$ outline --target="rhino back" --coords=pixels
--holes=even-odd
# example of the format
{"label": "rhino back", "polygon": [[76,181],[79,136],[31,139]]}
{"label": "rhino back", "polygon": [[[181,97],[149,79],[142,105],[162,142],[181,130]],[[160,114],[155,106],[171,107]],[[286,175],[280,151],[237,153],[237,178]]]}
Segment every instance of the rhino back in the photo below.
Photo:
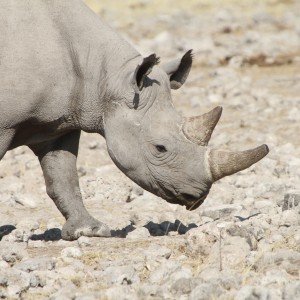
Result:
{"label": "rhino back", "polygon": [[[75,107],[79,105],[76,101],[84,101],[82,93],[83,88],[80,81],[88,82],[91,90],[93,85],[99,86],[98,80],[101,76],[101,72],[108,72],[107,68],[111,70],[129,57],[136,56],[138,53],[116,33],[106,25],[80,1],[76,0],[71,1],[63,0],[2,0],[0,4],[0,21],[2,25],[0,35],[0,74],[2,83],[0,87],[0,126],[10,127],[25,120],[34,118],[36,122],[51,122],[60,118],[70,112],[71,106]],[[103,61],[110,66],[103,70]],[[111,59],[117,51],[120,55]],[[19,109],[11,109],[15,106]]]}
{"label": "rhino back", "polygon": [[[0,102],[2,115],[1,122],[5,122],[7,126],[11,126],[26,119],[31,117],[39,106],[39,100],[48,96],[51,91],[55,87],[55,83],[61,81],[69,70],[61,67],[65,53],[59,42],[59,36],[57,30],[54,30],[52,21],[47,13],[45,5],[38,1],[34,5],[29,1],[21,1],[13,0],[11,1],[1,1],[0,7],[1,29],[0,51],[1,63],[0,68],[1,84],[0,88],[1,94]],[[60,89],[60,94],[64,91]]]}

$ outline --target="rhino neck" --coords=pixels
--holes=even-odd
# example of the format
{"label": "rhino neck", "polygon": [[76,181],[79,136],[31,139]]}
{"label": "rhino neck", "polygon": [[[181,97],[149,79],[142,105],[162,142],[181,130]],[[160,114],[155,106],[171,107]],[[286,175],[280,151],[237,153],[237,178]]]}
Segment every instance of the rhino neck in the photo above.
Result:
{"label": "rhino neck", "polygon": [[[117,98],[118,85],[127,72],[126,68],[127,62],[141,56],[138,52],[116,32],[106,24],[100,20],[100,18],[80,1],[63,1],[52,7],[52,17],[55,24],[58,29],[67,49],[69,60],[73,70],[72,74],[69,104],[69,114],[72,118],[75,125],[86,132],[96,132],[104,135],[103,122],[103,116],[110,108],[112,101]],[[65,14],[63,11],[69,11]]]}
{"label": "rhino neck", "polygon": [[[75,118],[75,122],[79,125],[81,129],[87,132],[97,132],[104,136],[103,120],[104,116],[108,117],[113,110],[113,106],[122,99],[122,85],[125,79],[132,71],[137,64],[136,59],[141,58],[140,54],[136,52],[125,55],[124,49],[111,49],[111,52],[106,55],[97,53],[92,59],[91,55],[87,64],[81,68],[78,68],[78,63],[75,55],[73,61],[75,72],[73,87],[73,91],[71,97],[70,108]],[[123,46],[126,47],[125,43]]]}

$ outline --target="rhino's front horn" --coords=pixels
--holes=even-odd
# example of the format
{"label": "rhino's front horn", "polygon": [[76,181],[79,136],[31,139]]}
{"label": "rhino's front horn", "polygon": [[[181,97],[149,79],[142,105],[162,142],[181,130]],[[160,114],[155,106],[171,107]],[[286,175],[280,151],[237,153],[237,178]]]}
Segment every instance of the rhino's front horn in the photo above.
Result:
{"label": "rhino's front horn", "polygon": [[224,177],[245,169],[249,167],[253,164],[257,162],[261,159],[268,154],[269,150],[267,145],[264,144],[256,148],[249,150],[238,152],[234,152],[215,150],[213,149],[209,151],[208,156],[208,162],[210,169],[213,181],[216,181]]}
{"label": "rhino's front horn", "polygon": [[186,120],[183,126],[183,132],[188,139],[197,144],[203,146],[207,145],[211,137],[213,131],[215,127],[219,120],[222,113],[222,106],[217,106],[212,110],[202,115],[186,119]]}

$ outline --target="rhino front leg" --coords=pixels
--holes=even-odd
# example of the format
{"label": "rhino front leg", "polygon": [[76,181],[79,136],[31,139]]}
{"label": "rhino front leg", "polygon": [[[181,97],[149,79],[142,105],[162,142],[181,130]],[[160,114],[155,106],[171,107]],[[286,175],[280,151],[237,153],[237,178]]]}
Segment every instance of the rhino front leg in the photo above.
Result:
{"label": "rhino front leg", "polygon": [[73,131],[55,140],[30,147],[38,157],[43,171],[46,185],[47,193],[52,199],[57,207],[66,219],[66,222],[62,229],[62,238],[66,240],[74,240],[83,235],[86,236],[108,237],[112,235],[107,225],[95,219],[89,214],[84,205],[82,200],[76,166],[80,134],[80,131]]}

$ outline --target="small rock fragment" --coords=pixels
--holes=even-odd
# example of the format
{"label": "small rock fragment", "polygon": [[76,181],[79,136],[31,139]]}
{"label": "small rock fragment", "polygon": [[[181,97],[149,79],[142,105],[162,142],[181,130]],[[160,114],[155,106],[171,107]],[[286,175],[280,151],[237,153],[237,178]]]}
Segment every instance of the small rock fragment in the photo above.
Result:
{"label": "small rock fragment", "polygon": [[82,253],[80,249],[75,247],[66,247],[68,248],[64,248],[61,252],[61,255],[64,257],[70,257],[77,258],[82,256]]}
{"label": "small rock fragment", "polygon": [[136,228],[136,229],[132,231],[127,234],[126,238],[131,239],[145,239],[150,237],[150,233],[149,233],[148,229],[147,229],[144,227],[140,227]]}

